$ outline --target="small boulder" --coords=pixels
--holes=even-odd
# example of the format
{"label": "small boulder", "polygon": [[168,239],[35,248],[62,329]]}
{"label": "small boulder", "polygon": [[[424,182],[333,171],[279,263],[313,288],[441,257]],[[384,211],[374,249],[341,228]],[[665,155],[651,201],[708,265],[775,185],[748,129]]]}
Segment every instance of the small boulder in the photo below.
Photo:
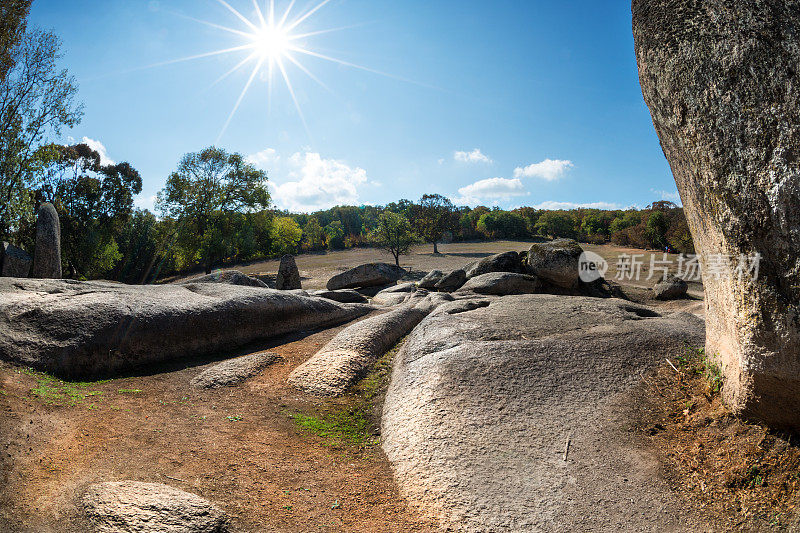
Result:
{"label": "small boulder", "polygon": [[397,305],[406,301],[409,296],[416,292],[417,288],[416,284],[412,282],[392,286],[382,290],[379,292],[372,298],[371,303],[378,305],[389,306]]}
{"label": "small boulder", "polygon": [[32,259],[26,252],[4,241],[0,250],[0,263],[2,266],[1,275],[5,277],[28,278],[31,269]]}
{"label": "small boulder", "polygon": [[509,272],[492,272],[476,276],[468,280],[459,290],[459,292],[473,292],[478,294],[495,295],[502,296],[516,294],[533,294],[541,291],[541,283],[539,279],[534,276],[524,274]]}
{"label": "small boulder", "polygon": [[429,290],[434,289],[436,284],[443,278],[445,274],[440,270],[432,270],[426,275],[421,279],[418,285],[420,288]]}
{"label": "small boulder", "polygon": [[208,368],[191,380],[190,384],[195,387],[208,389],[235,385],[255,375],[268,366],[280,359],[278,355],[272,352],[261,352],[227,360]]}
{"label": "small boulder", "polygon": [[249,276],[237,270],[228,270],[213,273],[197,278],[187,280],[183,282],[184,284],[193,283],[217,283],[241,286],[268,288],[267,284],[260,280]]}
{"label": "small boulder", "polygon": [[90,486],[83,497],[83,506],[87,516],[98,533],[219,533],[229,531],[229,518],[219,507],[196,495],[162,484],[131,481],[97,483]]}
{"label": "small boulder", "polygon": [[670,276],[656,284],[653,288],[653,294],[655,299],[662,300],[668,300],[684,298],[686,295],[688,288],[688,283],[683,279],[673,275]]}
{"label": "small boulder", "polygon": [[327,282],[327,290],[335,290],[349,288],[357,288],[379,286],[395,283],[406,274],[405,270],[398,266],[385,263],[369,263],[351,269],[334,276]]}
{"label": "small boulder", "polygon": [[350,289],[335,290],[337,291],[322,290],[316,291],[310,295],[339,302],[340,303],[367,303],[367,298],[356,290]]}
{"label": "small boulder", "polygon": [[276,281],[276,289],[281,290],[301,289],[301,283],[299,271],[293,256],[286,254],[281,259]]}
{"label": "small boulder", "polygon": [[560,287],[571,289],[577,288],[579,280],[579,258],[583,251],[579,244],[571,239],[557,239],[549,242],[532,244],[529,250],[525,267],[528,273],[548,281]]}
{"label": "small boulder", "polygon": [[453,292],[463,286],[467,279],[465,271],[461,269],[457,269],[444,276],[440,281],[435,284],[434,288],[439,291],[444,292]]}
{"label": "small boulder", "polygon": [[507,272],[518,273],[522,271],[522,265],[520,260],[520,256],[515,250],[486,257],[464,268],[468,280],[474,277],[491,272]]}
{"label": "small boulder", "polygon": [[60,231],[59,216],[54,206],[50,203],[42,203],[38,211],[32,277],[42,279],[62,279]]}

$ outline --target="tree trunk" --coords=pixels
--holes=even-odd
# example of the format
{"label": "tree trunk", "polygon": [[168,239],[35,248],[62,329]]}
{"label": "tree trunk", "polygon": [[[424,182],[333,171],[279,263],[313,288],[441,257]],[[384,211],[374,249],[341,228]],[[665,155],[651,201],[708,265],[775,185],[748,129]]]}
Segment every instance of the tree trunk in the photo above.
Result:
{"label": "tree trunk", "polygon": [[438,247],[437,248],[437,243],[434,241],[433,243],[434,249],[433,253],[435,254],[439,254]]}
{"label": "tree trunk", "polygon": [[395,263],[399,268],[399,253],[395,254],[393,254],[395,259]]}

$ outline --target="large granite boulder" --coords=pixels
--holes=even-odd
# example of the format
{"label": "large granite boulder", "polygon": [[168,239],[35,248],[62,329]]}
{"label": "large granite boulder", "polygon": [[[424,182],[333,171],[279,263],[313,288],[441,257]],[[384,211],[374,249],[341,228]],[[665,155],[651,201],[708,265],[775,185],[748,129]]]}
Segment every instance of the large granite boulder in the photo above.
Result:
{"label": "large granite boulder", "polygon": [[375,305],[390,306],[399,304],[405,301],[410,294],[417,291],[417,285],[413,282],[408,282],[391,286],[382,290],[373,296],[370,302]]}
{"label": "large granite boulder", "polygon": [[257,278],[251,277],[237,270],[227,270],[212,273],[196,278],[185,281],[184,284],[191,283],[216,283],[254,287],[268,288],[267,284]]}
{"label": "large granite boulder", "polygon": [[576,289],[579,284],[579,259],[583,251],[579,244],[571,239],[557,239],[549,242],[532,244],[528,252],[525,267],[527,272],[549,282],[558,287],[569,289]]}
{"label": "large granite boulder", "polygon": [[[725,400],[736,413],[774,425],[800,429],[800,179],[800,2],[796,0],[764,0],[740,2],[721,0],[633,0],[632,7],[635,48],[643,95],[678,187],[695,244],[703,265],[707,331],[706,352],[721,362],[725,376],[723,393]],[[758,263],[757,277],[751,267]]]}
{"label": "large granite boulder", "polygon": [[2,242],[2,248],[0,248],[0,274],[4,277],[11,277],[24,278],[28,277],[31,269],[32,261],[31,257],[21,249],[6,242]]}
{"label": "large granite boulder", "polygon": [[684,298],[686,296],[688,288],[688,283],[683,279],[673,275],[672,275],[657,283],[653,288],[653,298],[660,300],[668,300]]}
{"label": "large granite boulder", "polygon": [[327,283],[327,289],[332,290],[380,286],[391,284],[396,282],[407,273],[404,269],[395,265],[384,263],[369,263],[348,270],[332,277]]}
{"label": "large granite boulder", "polygon": [[88,488],[82,499],[84,510],[95,531],[99,533],[221,533],[229,531],[229,518],[219,507],[196,495],[162,484],[130,481],[100,483],[92,485]]}
{"label": "large granite boulder", "polygon": [[299,271],[295,261],[294,256],[286,254],[281,258],[279,268],[276,279],[276,289],[281,290],[301,289],[301,281]]}
{"label": "large granite boulder", "polygon": [[687,312],[661,315],[652,309],[621,300],[547,295],[520,295],[451,302],[441,305],[411,332],[394,360],[392,376],[383,410],[381,442],[396,475],[401,493],[424,514],[439,519],[442,531],[706,531],[682,512],[681,503],[658,473],[658,461],[641,448],[640,435],[630,429],[634,423],[611,403],[621,396],[627,406],[636,400],[624,396],[641,382],[641,373],[683,352],[686,342],[695,347],[704,341],[703,321]]}
{"label": "large granite boulder", "polygon": [[436,284],[444,277],[445,273],[440,270],[434,269],[427,274],[422,278],[418,284],[419,287],[423,289],[430,290],[434,289]]}
{"label": "large granite boulder", "polygon": [[50,203],[43,203],[39,208],[37,217],[35,247],[32,274],[32,278],[49,279],[60,279],[62,275],[61,254],[61,234],[59,216],[54,206]]}
{"label": "large granite boulder", "polygon": [[367,298],[356,290],[350,289],[342,289],[333,291],[323,290],[314,291],[311,295],[317,297],[323,298],[343,303],[367,303]]}
{"label": "large granite boulder", "polygon": [[526,294],[530,294],[541,292],[541,282],[537,277],[529,275],[510,272],[492,272],[476,276],[468,280],[457,292],[471,292],[479,294],[505,296],[505,295]]}
{"label": "large granite boulder", "polygon": [[467,279],[465,271],[462,269],[456,269],[443,276],[434,286],[434,290],[445,292],[453,292],[463,286]]}
{"label": "large granite boulder", "polygon": [[211,283],[199,283],[139,286],[97,281],[43,280],[0,278],[0,358],[69,377],[90,377],[117,372],[146,364],[227,351],[254,341],[297,331],[326,327],[351,320],[370,311],[372,307],[356,304],[342,304],[320,298],[306,297],[272,289]]}
{"label": "large granite boulder", "polygon": [[463,268],[464,269],[468,280],[476,276],[493,272],[509,272],[518,273],[522,272],[522,265],[520,256],[515,250],[503,253],[497,254],[483,258]]}

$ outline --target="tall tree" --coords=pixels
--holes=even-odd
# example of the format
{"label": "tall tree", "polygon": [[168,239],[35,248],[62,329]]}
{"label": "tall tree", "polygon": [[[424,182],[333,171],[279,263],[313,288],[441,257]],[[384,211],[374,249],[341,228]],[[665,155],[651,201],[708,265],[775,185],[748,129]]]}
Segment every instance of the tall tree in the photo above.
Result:
{"label": "tall tree", "polygon": [[425,241],[433,244],[433,254],[439,254],[437,242],[441,240],[446,231],[454,230],[458,223],[458,215],[452,202],[447,198],[438,194],[424,194],[418,204],[413,205],[411,209],[411,219],[415,230]]}
{"label": "tall tree", "polygon": [[411,224],[405,216],[388,211],[384,211],[378,218],[377,228],[372,235],[378,247],[392,254],[395,260],[396,265],[399,266],[399,256],[408,253],[412,247],[418,240],[412,229]]}
{"label": "tall tree", "polygon": [[25,32],[27,17],[29,13],[32,0],[4,0],[0,5],[0,84],[4,83],[8,72],[13,67],[15,56],[13,52],[15,48],[20,42]]}
{"label": "tall tree", "polygon": [[217,224],[225,213],[264,209],[270,205],[270,197],[267,187],[267,174],[248,163],[242,155],[237,153],[230,154],[224,150],[212,146],[199,152],[186,154],[181,160],[176,171],[169,176],[164,189],[157,194],[157,207],[164,216],[179,220],[179,232],[184,244],[193,248],[195,254],[209,274],[220,251],[219,240],[226,238],[217,232]]}
{"label": "tall tree", "polygon": [[21,217],[32,212],[32,181],[41,165],[39,148],[48,135],[58,136],[63,126],[71,127],[79,123],[83,113],[82,106],[75,103],[77,88],[74,78],[65,70],[58,70],[56,65],[59,58],[60,41],[54,34],[44,31],[34,30],[25,32],[18,45],[13,47],[10,54],[12,66],[0,87],[0,238],[7,236],[11,227],[18,225]]}

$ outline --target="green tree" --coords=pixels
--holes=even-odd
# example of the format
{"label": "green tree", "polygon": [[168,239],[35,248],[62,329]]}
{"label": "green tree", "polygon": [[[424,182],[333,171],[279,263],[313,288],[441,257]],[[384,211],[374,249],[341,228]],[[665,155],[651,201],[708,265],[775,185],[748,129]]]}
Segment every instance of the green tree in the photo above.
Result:
{"label": "green tree", "polygon": [[399,266],[399,256],[407,254],[413,245],[418,242],[418,238],[414,233],[410,223],[405,216],[388,211],[379,215],[377,227],[373,234],[373,238],[378,247],[392,254],[395,260],[396,265]]}
{"label": "green tree", "polygon": [[325,233],[317,218],[312,216],[303,228],[303,232],[304,240],[309,249],[316,250],[323,248],[325,244]]}
{"label": "green tree", "polygon": [[664,213],[660,211],[655,211],[650,214],[648,219],[645,232],[645,236],[648,246],[654,248],[663,248],[667,243],[666,235],[669,228],[668,220]]}
{"label": "green tree", "polygon": [[326,235],[327,246],[329,250],[342,249],[345,247],[344,241],[345,233],[341,221],[335,220],[323,228]]}
{"label": "green tree", "polygon": [[411,209],[411,220],[418,235],[427,242],[433,244],[433,254],[439,254],[437,242],[441,240],[443,235],[447,231],[454,231],[458,228],[459,216],[455,207],[449,199],[439,194],[425,194]]}
{"label": "green tree", "polygon": [[535,228],[540,235],[547,236],[554,238],[561,237],[566,237],[573,238],[575,235],[575,220],[568,212],[548,211],[542,214],[535,225]]}
{"label": "green tree", "polygon": [[77,88],[74,78],[65,70],[57,70],[57,63],[60,58],[60,41],[53,33],[37,30],[25,32],[17,44],[11,47],[8,60],[10,68],[0,86],[0,239],[7,236],[12,228],[19,227],[21,218],[33,216],[33,181],[42,164],[40,147],[47,136],[59,136],[62,127],[72,127],[79,123],[83,113],[82,106],[75,103]]}
{"label": "green tree", "polygon": [[484,213],[480,218],[477,224],[477,229],[489,238],[494,239],[507,239],[524,238],[527,232],[525,220],[517,214],[505,211],[498,210]]}
{"label": "green tree", "polygon": [[13,51],[20,42],[25,32],[27,19],[29,13],[32,0],[4,0],[0,5],[0,84],[4,83],[8,72],[13,67],[15,59]]}
{"label": "green tree", "polygon": [[165,188],[157,195],[157,207],[164,216],[179,220],[179,231],[184,244],[194,250],[193,256],[205,265],[205,271],[210,273],[214,263],[219,257],[226,235],[218,233],[217,228],[223,221],[223,214],[265,208],[270,204],[270,196],[266,186],[267,174],[249,164],[241,154],[235,153],[230,154],[224,150],[212,146],[199,152],[186,154],[181,160],[176,171],[169,176]]}
{"label": "green tree", "polygon": [[295,254],[302,239],[303,234],[302,230],[296,221],[290,217],[276,217],[273,222],[273,227],[272,234],[274,251],[279,254]]}

